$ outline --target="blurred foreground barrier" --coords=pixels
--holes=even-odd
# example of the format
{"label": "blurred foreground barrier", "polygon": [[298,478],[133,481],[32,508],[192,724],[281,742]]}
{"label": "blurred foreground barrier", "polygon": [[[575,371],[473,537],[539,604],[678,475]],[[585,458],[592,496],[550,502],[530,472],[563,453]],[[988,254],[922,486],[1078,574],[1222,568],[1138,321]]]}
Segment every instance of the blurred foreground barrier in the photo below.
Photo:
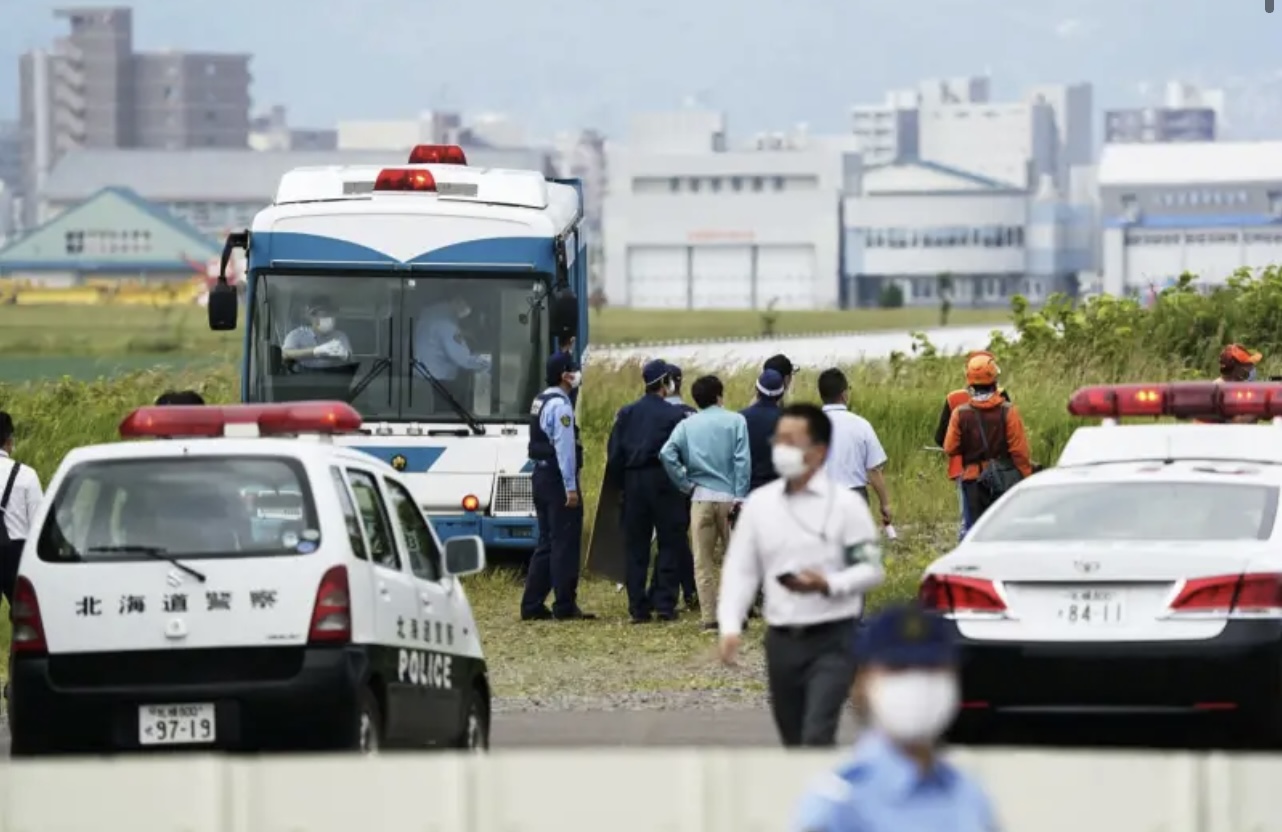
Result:
{"label": "blurred foreground barrier", "polygon": [[[787,755],[772,751],[497,752],[487,758],[440,755],[385,755],[376,759],[328,757],[236,761],[217,758],[163,758],[8,764],[0,769],[0,832],[351,832],[355,830],[419,832],[785,832],[795,800],[812,777],[839,759],[839,754]],[[1008,832],[1282,832],[1275,791],[1282,778],[1282,759],[1181,754],[1067,753],[999,749],[954,755],[957,762],[977,773],[988,786]]]}

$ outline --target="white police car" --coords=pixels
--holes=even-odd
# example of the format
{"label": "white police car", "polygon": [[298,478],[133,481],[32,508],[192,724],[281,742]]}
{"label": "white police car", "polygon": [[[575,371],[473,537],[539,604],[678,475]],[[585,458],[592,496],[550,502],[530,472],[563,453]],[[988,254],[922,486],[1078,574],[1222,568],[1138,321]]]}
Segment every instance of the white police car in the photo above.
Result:
{"label": "white police car", "polygon": [[443,548],[402,479],[389,465],[360,452],[334,445],[327,436],[360,429],[360,414],[341,403],[304,402],[278,405],[141,408],[121,422],[122,438],[171,437],[165,441],[114,443],[69,452],[51,481],[33,536],[27,541],[15,594],[10,722],[13,754],[90,753],[154,749],[297,750],[406,748],[436,746],[482,749],[488,745],[491,696],[479,634],[459,577],[484,569],[485,551],[480,538],[454,538]]}
{"label": "white police car", "polygon": [[987,512],[957,548],[928,567],[920,588],[920,600],[953,620],[963,647],[963,708],[954,739],[979,740],[1026,717],[1065,715],[1142,719],[1151,716],[1223,719],[1246,730],[1237,735],[1282,741],[1282,531],[1278,518],[1282,471],[1282,429],[1275,425],[1171,423],[1117,426],[1117,417],[1146,416],[1217,419],[1282,417],[1282,384],[1187,384],[1090,387],[1076,393],[1069,407],[1073,415],[1104,417],[1105,425],[1076,430],[1056,466],[1018,485]]}

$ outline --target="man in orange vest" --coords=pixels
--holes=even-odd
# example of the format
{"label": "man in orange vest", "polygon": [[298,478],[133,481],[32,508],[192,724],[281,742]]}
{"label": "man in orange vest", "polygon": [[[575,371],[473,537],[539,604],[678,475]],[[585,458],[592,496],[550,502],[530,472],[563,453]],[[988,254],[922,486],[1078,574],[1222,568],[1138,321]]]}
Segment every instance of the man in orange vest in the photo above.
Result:
{"label": "man in orange vest", "polygon": [[[947,395],[934,436],[936,447],[943,447],[952,413],[958,407],[970,402],[970,393],[966,387],[952,391]],[[962,465],[960,457],[949,456],[948,461],[948,477],[957,484],[959,498],[961,521],[958,540],[964,537],[973,521],[967,509],[967,501],[963,492]],[[969,352],[967,362],[977,357],[986,357],[991,360],[993,366],[1000,376],[1000,369],[996,364],[996,358],[991,352],[983,350]],[[1006,390],[999,387],[998,394],[1007,403],[1011,402],[1009,394]]]}
{"label": "man in orange vest", "polygon": [[957,459],[961,467],[961,487],[970,524],[977,522],[984,512],[1015,484],[1033,473],[1029,444],[1024,425],[1016,408],[1002,395],[997,383],[1000,371],[991,355],[976,355],[968,361],[966,369],[968,401],[953,410],[942,447],[950,458]]}
{"label": "man in orange vest", "polygon": [[1256,380],[1256,367],[1263,358],[1259,352],[1249,351],[1240,344],[1229,344],[1222,351],[1219,358],[1220,374],[1220,382],[1244,382]]}

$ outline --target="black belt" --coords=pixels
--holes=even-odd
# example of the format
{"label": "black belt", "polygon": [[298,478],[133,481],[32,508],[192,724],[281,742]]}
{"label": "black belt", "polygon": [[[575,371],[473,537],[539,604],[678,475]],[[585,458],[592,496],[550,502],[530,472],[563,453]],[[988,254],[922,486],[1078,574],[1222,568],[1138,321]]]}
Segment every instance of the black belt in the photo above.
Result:
{"label": "black belt", "polygon": [[858,622],[858,618],[853,617],[804,625],[769,626],[769,630],[777,634],[793,638],[804,638],[827,633],[840,628],[854,628]]}
{"label": "black belt", "polygon": [[850,489],[858,494],[867,502],[869,498],[867,486],[857,486]]}

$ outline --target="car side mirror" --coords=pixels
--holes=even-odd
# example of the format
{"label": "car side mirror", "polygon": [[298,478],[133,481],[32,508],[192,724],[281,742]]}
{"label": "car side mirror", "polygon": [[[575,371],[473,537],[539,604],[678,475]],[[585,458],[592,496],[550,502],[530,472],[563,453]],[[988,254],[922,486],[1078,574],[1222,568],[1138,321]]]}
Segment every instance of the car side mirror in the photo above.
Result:
{"label": "car side mirror", "polygon": [[479,536],[464,536],[448,539],[444,544],[445,573],[451,576],[460,577],[481,572],[486,568],[485,544]]}

